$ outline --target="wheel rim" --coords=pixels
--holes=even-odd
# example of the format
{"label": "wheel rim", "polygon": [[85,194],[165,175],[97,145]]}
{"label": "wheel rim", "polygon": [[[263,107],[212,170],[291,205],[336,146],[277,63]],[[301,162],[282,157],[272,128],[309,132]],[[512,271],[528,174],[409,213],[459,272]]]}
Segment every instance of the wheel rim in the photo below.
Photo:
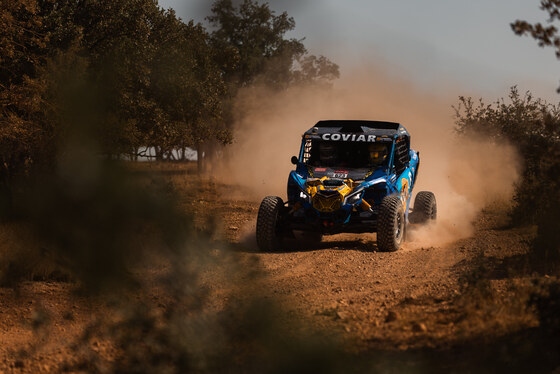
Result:
{"label": "wheel rim", "polygon": [[395,237],[396,242],[398,243],[401,241],[403,229],[403,218],[401,214],[397,214],[396,217]]}

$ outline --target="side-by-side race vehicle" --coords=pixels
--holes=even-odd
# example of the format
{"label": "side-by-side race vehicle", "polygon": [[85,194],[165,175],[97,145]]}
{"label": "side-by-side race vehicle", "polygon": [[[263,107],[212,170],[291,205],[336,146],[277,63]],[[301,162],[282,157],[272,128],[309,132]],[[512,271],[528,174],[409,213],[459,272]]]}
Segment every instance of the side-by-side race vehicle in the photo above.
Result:
{"label": "side-by-side race vehicle", "polygon": [[400,123],[372,121],[328,120],[319,122],[303,134],[299,157],[293,156],[292,163],[296,165],[296,170],[290,172],[287,187],[287,203],[277,196],[268,196],[263,199],[258,212],[256,235],[259,249],[265,251],[281,250],[284,238],[294,237],[294,230],[303,232],[304,238],[319,242],[323,235],[342,233],[377,233],[377,249],[383,251],[397,251],[404,241],[407,223],[422,224],[436,219],[437,213],[436,199],[432,192],[422,191],[416,194],[413,208],[410,207],[411,195],[418,174],[420,153],[410,148],[410,135]]}

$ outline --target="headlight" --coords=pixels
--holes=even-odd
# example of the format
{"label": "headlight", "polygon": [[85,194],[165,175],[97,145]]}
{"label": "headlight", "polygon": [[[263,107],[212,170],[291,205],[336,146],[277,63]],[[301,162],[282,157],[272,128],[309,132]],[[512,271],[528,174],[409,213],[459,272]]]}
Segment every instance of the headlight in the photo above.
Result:
{"label": "headlight", "polygon": [[306,192],[302,191],[300,191],[299,197],[304,200],[308,202],[311,202],[311,198],[310,197]]}
{"label": "headlight", "polygon": [[359,190],[357,191],[352,193],[346,197],[343,204],[355,204],[362,199],[363,190]]}

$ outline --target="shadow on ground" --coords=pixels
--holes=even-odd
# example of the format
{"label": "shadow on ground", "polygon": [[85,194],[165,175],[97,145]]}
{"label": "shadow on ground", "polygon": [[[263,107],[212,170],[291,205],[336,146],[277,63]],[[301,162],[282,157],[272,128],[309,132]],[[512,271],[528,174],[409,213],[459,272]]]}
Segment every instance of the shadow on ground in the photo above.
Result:
{"label": "shadow on ground", "polygon": [[366,362],[370,372],[395,373],[549,373],[560,368],[560,338],[544,328],[531,328],[496,338],[477,337],[445,349],[432,349],[428,348],[401,350],[382,350],[372,349],[360,354],[361,361]]}
{"label": "shadow on ground", "polygon": [[[377,246],[375,242],[366,242],[359,240],[341,240],[316,242],[293,239],[286,239],[283,244],[281,250],[275,251],[270,253],[308,252],[313,251],[330,249],[339,250],[352,250],[362,252],[377,252]],[[259,253],[259,250],[255,244],[250,245],[245,243],[227,243],[235,252],[250,253]]]}

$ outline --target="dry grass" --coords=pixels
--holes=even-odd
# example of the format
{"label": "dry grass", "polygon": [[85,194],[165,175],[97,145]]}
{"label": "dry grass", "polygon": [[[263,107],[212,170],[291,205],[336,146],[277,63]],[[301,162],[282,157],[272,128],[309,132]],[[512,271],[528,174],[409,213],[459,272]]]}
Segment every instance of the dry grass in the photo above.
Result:
{"label": "dry grass", "polygon": [[52,279],[61,280],[68,279],[69,275],[65,270],[59,259],[55,257],[54,253],[42,245],[28,225],[24,223],[2,223],[0,226],[0,258],[0,284],[7,286],[15,286],[19,281],[26,280],[39,280]]}

